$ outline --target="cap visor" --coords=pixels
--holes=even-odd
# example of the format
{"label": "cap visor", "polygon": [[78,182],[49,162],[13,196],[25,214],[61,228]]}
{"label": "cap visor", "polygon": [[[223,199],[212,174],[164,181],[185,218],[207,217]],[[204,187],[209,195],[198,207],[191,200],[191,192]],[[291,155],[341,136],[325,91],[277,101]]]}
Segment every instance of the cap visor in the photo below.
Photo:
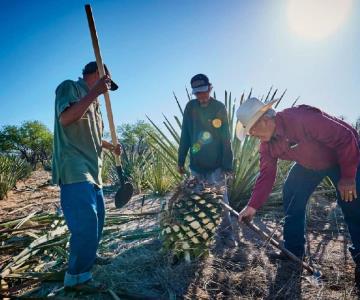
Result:
{"label": "cap visor", "polygon": [[195,94],[201,92],[207,92],[209,90],[209,86],[207,85],[205,86],[203,86],[195,88],[192,89],[192,93]]}
{"label": "cap visor", "polygon": [[113,81],[111,79],[111,85],[110,90],[113,91],[117,90],[118,89],[118,85]]}

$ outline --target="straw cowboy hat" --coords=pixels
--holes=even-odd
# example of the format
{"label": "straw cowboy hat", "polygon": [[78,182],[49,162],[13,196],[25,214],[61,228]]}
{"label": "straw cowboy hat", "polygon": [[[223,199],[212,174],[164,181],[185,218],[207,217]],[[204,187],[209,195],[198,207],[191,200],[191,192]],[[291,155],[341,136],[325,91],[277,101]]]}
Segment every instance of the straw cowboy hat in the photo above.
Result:
{"label": "straw cowboy hat", "polygon": [[265,113],[272,108],[273,104],[277,102],[280,99],[275,99],[267,103],[265,103],[254,97],[247,100],[238,108],[237,113],[236,136],[241,142],[249,132],[251,128],[261,117]]}

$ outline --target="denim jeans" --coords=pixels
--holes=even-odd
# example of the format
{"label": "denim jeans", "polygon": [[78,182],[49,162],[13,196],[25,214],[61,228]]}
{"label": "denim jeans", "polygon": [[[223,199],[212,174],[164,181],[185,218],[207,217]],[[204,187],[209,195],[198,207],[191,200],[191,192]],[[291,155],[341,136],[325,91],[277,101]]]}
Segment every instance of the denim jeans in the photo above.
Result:
{"label": "denim jeans", "polygon": [[68,269],[65,275],[64,286],[71,286],[85,282],[92,278],[90,271],[95,261],[97,250],[101,237],[104,223],[105,213],[104,199],[102,189],[89,182],[82,182],[71,184],[64,184],[60,186],[60,193],[61,205],[67,225],[71,234],[70,241],[70,252],[68,262]]}
{"label": "denim jeans", "polygon": [[[305,238],[304,236],[305,230],[306,206],[309,198],[324,177],[328,176],[336,187],[340,178],[340,167],[334,167],[326,170],[318,171],[307,169],[296,163],[291,169],[284,185],[283,192],[283,201],[285,214],[284,237],[285,247],[299,257],[304,255]],[[337,204],[341,207],[353,244],[349,249],[356,264],[360,266],[360,199],[358,198],[350,202],[346,202],[341,199],[338,189],[337,192]],[[356,178],[357,190],[357,194],[360,195],[360,172],[358,167]]]}
{"label": "denim jeans", "polygon": [[[203,173],[198,173],[192,170],[191,169],[191,174],[200,181],[202,181],[208,184],[220,186],[225,186],[225,177],[223,171],[219,168],[214,171],[202,174]],[[229,210],[223,206],[222,215],[222,221],[218,227],[216,235],[226,239],[235,240],[234,235],[231,223],[231,219]],[[229,203],[227,191],[226,187],[223,196],[223,200],[226,204],[230,204]]]}

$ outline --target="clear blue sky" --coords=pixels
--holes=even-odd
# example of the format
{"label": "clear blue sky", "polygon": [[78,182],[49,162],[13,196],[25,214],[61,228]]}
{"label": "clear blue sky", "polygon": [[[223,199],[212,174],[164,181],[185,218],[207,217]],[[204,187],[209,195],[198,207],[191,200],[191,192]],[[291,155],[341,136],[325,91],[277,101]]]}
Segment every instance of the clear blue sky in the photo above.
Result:
{"label": "clear blue sky", "polygon": [[119,90],[111,94],[114,116],[116,124],[144,119],[146,113],[160,124],[163,113],[169,116],[178,113],[172,94],[173,90],[185,105],[186,99],[185,86],[189,87],[189,80],[196,73],[208,74],[219,99],[223,97],[224,89],[231,91],[236,97],[253,87],[255,95],[262,96],[272,84],[281,90],[288,88],[286,99],[279,108],[289,106],[297,96],[301,97],[299,102],[317,106],[335,115],[343,115],[351,122],[360,116],[359,101],[360,73],[360,1],[353,1],[350,13],[335,32],[322,39],[311,39],[299,35],[290,28],[287,10],[288,1],[247,1],[233,0],[215,1],[205,0],[159,1],[111,0],[93,1],[40,1],[0,0],[0,66],[2,71],[0,89],[0,126],[7,124],[19,124],[26,120],[40,120],[52,130],[54,110],[54,90],[59,83],[66,79],[78,79],[84,65],[94,59],[84,6],[88,2],[92,7],[104,60],[110,68],[114,79],[120,86]]}

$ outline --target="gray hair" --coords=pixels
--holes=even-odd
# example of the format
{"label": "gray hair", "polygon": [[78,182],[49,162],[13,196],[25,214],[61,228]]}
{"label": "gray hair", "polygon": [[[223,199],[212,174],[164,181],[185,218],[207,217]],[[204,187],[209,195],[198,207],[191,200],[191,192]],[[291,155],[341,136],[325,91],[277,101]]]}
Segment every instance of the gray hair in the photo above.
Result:
{"label": "gray hair", "polygon": [[276,111],[274,109],[270,108],[270,109],[266,111],[266,112],[262,115],[270,118],[274,118],[276,114]]}

